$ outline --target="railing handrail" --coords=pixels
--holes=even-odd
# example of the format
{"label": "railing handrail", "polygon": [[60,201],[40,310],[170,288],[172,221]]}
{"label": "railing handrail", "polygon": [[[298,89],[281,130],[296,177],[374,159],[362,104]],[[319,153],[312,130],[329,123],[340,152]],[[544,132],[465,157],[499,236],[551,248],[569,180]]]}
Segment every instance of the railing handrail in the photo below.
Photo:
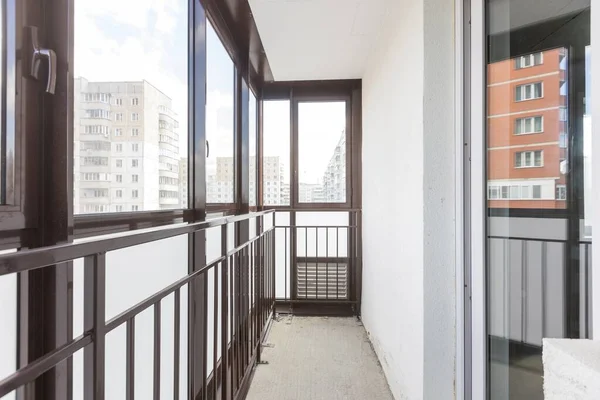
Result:
{"label": "railing handrail", "polygon": [[69,243],[20,251],[0,256],[0,276],[36,269],[85,257],[90,255],[109,252],[173,237],[196,232],[202,230],[275,213],[275,210],[266,210],[245,214],[215,218],[205,221],[185,224],[180,226],[151,228],[150,231],[141,232],[135,231],[119,235],[76,243]]}

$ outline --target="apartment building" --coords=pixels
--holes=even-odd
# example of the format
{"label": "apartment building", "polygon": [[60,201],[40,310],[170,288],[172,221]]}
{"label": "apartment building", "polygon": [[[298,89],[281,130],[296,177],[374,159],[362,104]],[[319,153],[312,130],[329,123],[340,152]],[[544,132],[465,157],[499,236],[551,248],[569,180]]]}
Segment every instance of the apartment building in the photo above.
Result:
{"label": "apartment building", "polygon": [[289,184],[284,183],[284,165],[281,161],[279,156],[267,156],[263,158],[263,180],[264,184],[263,191],[263,201],[264,205],[275,205],[290,204],[290,197]]}
{"label": "apartment building", "polygon": [[128,82],[92,82],[78,77],[75,81],[74,100],[74,213],[120,212],[180,208],[180,180],[178,120],[172,109],[172,99],[146,81]]}
{"label": "apartment building", "polygon": [[183,209],[188,209],[188,161],[187,157],[181,157],[179,164],[179,185],[180,203]]}
{"label": "apartment building", "polygon": [[560,48],[526,55],[516,58],[490,63],[488,69],[488,197],[490,208],[517,208],[562,209],[566,207],[567,190],[565,177],[568,141],[567,120],[567,49]]}
{"label": "apartment building", "polygon": [[328,202],[342,202],[346,201],[346,132],[342,131],[339,141],[335,148],[331,158],[328,164],[323,177],[323,188],[322,193],[323,201]]}

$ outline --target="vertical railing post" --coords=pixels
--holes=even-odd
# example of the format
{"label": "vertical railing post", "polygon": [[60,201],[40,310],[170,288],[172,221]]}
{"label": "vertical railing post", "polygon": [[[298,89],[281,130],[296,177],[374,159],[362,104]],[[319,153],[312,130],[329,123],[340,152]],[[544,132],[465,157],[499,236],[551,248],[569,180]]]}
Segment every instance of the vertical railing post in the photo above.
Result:
{"label": "vertical railing post", "polygon": [[[222,400],[226,400],[232,398],[233,394],[229,395],[229,388],[228,375],[229,371],[228,352],[229,343],[228,332],[228,324],[229,316],[228,299],[229,293],[228,288],[229,278],[228,280],[229,258],[227,255],[227,244],[228,238],[227,233],[227,226],[226,224],[221,227],[221,252],[224,257],[221,267],[221,338],[221,394]],[[217,380],[215,375],[215,385]],[[216,273],[214,278],[217,279]]]}
{"label": "vertical railing post", "polygon": [[92,334],[93,343],[84,349],[84,400],[103,400],[105,396],[104,390],[105,376],[105,270],[106,265],[105,253],[101,253],[85,257],[84,262],[84,331]]}

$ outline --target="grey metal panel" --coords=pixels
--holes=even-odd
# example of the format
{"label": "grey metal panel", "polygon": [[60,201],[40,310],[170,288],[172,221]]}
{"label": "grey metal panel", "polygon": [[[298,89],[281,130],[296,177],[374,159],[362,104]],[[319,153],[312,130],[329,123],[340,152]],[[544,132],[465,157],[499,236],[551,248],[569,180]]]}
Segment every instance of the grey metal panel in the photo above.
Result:
{"label": "grey metal panel", "polygon": [[565,280],[564,271],[565,267],[564,263],[565,259],[565,245],[562,243],[547,243],[547,268],[545,276],[545,294],[544,299],[545,303],[544,322],[544,333],[546,338],[561,338],[565,336],[565,310],[564,306],[565,302]]}
{"label": "grey metal panel", "polygon": [[523,328],[522,324],[523,288],[522,241],[509,240],[507,248],[508,249],[506,269],[508,274],[509,289],[508,294],[508,312],[509,336],[511,340],[519,341],[523,340],[522,332]]}
{"label": "grey metal panel", "polygon": [[525,281],[525,303],[523,319],[524,319],[524,341],[531,344],[542,346],[543,302],[543,263],[545,258],[541,252],[546,250],[544,243],[528,241],[526,249],[527,249],[525,257],[526,262],[524,271]]}
{"label": "grey metal panel", "polygon": [[507,337],[506,325],[504,321],[505,311],[506,287],[505,270],[504,266],[505,252],[504,248],[507,240],[499,239],[489,239],[488,246],[488,312],[489,334],[498,337]]}
{"label": "grey metal panel", "polygon": [[567,220],[558,218],[527,218],[505,217],[488,217],[489,235],[494,236],[538,239],[561,240],[567,240]]}

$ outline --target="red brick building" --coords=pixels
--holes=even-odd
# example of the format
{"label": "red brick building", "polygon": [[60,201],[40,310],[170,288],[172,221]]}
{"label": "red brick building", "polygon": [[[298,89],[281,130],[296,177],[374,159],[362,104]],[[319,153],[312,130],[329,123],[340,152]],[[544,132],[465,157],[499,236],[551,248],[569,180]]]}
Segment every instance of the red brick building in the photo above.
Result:
{"label": "red brick building", "polygon": [[490,208],[533,208],[558,209],[566,207],[566,194],[565,177],[561,170],[561,163],[567,157],[567,93],[566,49],[560,48],[488,64],[488,203]]}

